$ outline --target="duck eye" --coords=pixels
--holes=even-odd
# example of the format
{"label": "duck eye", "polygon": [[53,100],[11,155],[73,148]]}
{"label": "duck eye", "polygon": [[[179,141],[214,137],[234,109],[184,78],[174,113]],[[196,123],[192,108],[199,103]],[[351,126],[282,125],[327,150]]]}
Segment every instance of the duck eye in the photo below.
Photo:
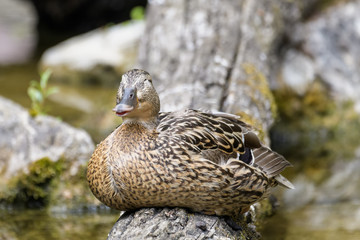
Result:
{"label": "duck eye", "polygon": [[152,80],[150,79],[145,79],[145,81],[150,81],[148,82],[152,83]]}

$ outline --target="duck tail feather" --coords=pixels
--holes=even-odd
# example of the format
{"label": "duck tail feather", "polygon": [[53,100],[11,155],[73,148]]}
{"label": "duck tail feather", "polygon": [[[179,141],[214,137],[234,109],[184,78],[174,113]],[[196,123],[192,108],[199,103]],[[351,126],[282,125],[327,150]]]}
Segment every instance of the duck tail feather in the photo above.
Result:
{"label": "duck tail feather", "polygon": [[287,167],[292,166],[283,156],[262,145],[261,147],[253,149],[254,161],[254,165],[258,166],[260,168],[270,177],[274,177],[278,175]]}
{"label": "duck tail feather", "polygon": [[280,174],[274,177],[278,184],[284,187],[291,189],[295,189],[295,187],[290,181]]}

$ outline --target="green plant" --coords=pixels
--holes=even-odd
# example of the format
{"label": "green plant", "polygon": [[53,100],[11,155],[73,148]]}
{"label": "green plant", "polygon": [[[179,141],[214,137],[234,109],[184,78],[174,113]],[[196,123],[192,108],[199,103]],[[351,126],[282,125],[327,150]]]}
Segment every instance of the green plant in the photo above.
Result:
{"label": "green plant", "polygon": [[123,25],[127,25],[133,21],[139,20],[143,20],[145,17],[145,8],[142,6],[137,6],[133,8],[132,8],[130,12],[130,20],[123,21],[121,24]]}
{"label": "green plant", "polygon": [[46,69],[41,75],[39,81],[31,81],[30,84],[29,89],[28,87],[27,92],[31,100],[31,106],[30,113],[33,117],[34,116],[41,114],[46,114],[45,102],[48,97],[58,91],[58,89],[54,87],[49,87],[48,84],[49,79],[52,73],[50,69]]}
{"label": "green plant", "polygon": [[145,17],[145,10],[143,6],[137,6],[135,7],[131,10],[130,15],[131,20],[143,20]]}

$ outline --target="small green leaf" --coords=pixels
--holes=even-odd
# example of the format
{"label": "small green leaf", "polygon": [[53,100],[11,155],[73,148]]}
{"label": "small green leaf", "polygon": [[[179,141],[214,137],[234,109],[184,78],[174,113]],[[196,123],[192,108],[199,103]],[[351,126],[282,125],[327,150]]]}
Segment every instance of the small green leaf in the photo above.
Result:
{"label": "small green leaf", "polygon": [[54,87],[48,87],[48,82],[52,72],[49,68],[46,71],[41,74],[40,79],[39,81],[31,81],[29,86],[27,92],[31,100],[31,108],[29,112],[33,116],[46,113],[47,107],[45,106],[45,102],[48,97],[52,94],[57,93],[58,89]]}
{"label": "small green leaf", "polygon": [[40,89],[40,85],[39,82],[38,82],[34,80],[33,79],[30,83],[30,86],[35,88]]}
{"label": "small green leaf", "polygon": [[32,102],[36,101],[36,97],[34,96],[37,94],[34,93],[36,89],[33,87],[29,87],[27,90],[27,92],[32,101]]}
{"label": "small green leaf", "polygon": [[58,88],[56,87],[51,87],[47,89],[45,93],[45,97],[47,97],[58,92]]}
{"label": "small green leaf", "polygon": [[33,102],[41,102],[43,101],[43,97],[41,92],[39,90],[32,87],[29,87],[28,90],[28,94]]}
{"label": "small green leaf", "polygon": [[52,73],[53,72],[49,69],[46,69],[41,76],[40,81],[40,85],[41,89],[45,89],[47,85],[47,83]]}
{"label": "small green leaf", "polygon": [[133,20],[143,20],[145,16],[145,11],[143,6],[137,6],[133,8],[130,13],[130,18]]}

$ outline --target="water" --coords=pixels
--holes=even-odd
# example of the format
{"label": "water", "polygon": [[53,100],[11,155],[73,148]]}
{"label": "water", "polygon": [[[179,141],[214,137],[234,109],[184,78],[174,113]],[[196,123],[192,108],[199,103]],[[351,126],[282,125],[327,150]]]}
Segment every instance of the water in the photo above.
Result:
{"label": "water", "polygon": [[106,239],[107,235],[119,216],[119,212],[112,212],[108,211],[101,213],[52,213],[45,210],[0,210],[0,239],[5,240],[11,239],[26,240],[55,240],[66,239],[77,240],[84,239],[95,240]]}
{"label": "water", "polygon": [[268,219],[261,230],[262,235],[264,240],[277,240],[281,239],[286,240],[300,240],[304,239],[319,240],[336,240],[340,239],[347,240],[356,240],[360,239],[360,202],[339,202],[341,203],[325,204],[312,204],[296,210],[287,210],[283,209],[271,218]]}
{"label": "water", "polygon": [[31,80],[34,80],[39,78],[37,71],[37,63],[35,61],[22,65],[3,67],[0,66],[0,95],[13,100],[25,107],[30,107],[31,103],[27,94],[27,89]]}

